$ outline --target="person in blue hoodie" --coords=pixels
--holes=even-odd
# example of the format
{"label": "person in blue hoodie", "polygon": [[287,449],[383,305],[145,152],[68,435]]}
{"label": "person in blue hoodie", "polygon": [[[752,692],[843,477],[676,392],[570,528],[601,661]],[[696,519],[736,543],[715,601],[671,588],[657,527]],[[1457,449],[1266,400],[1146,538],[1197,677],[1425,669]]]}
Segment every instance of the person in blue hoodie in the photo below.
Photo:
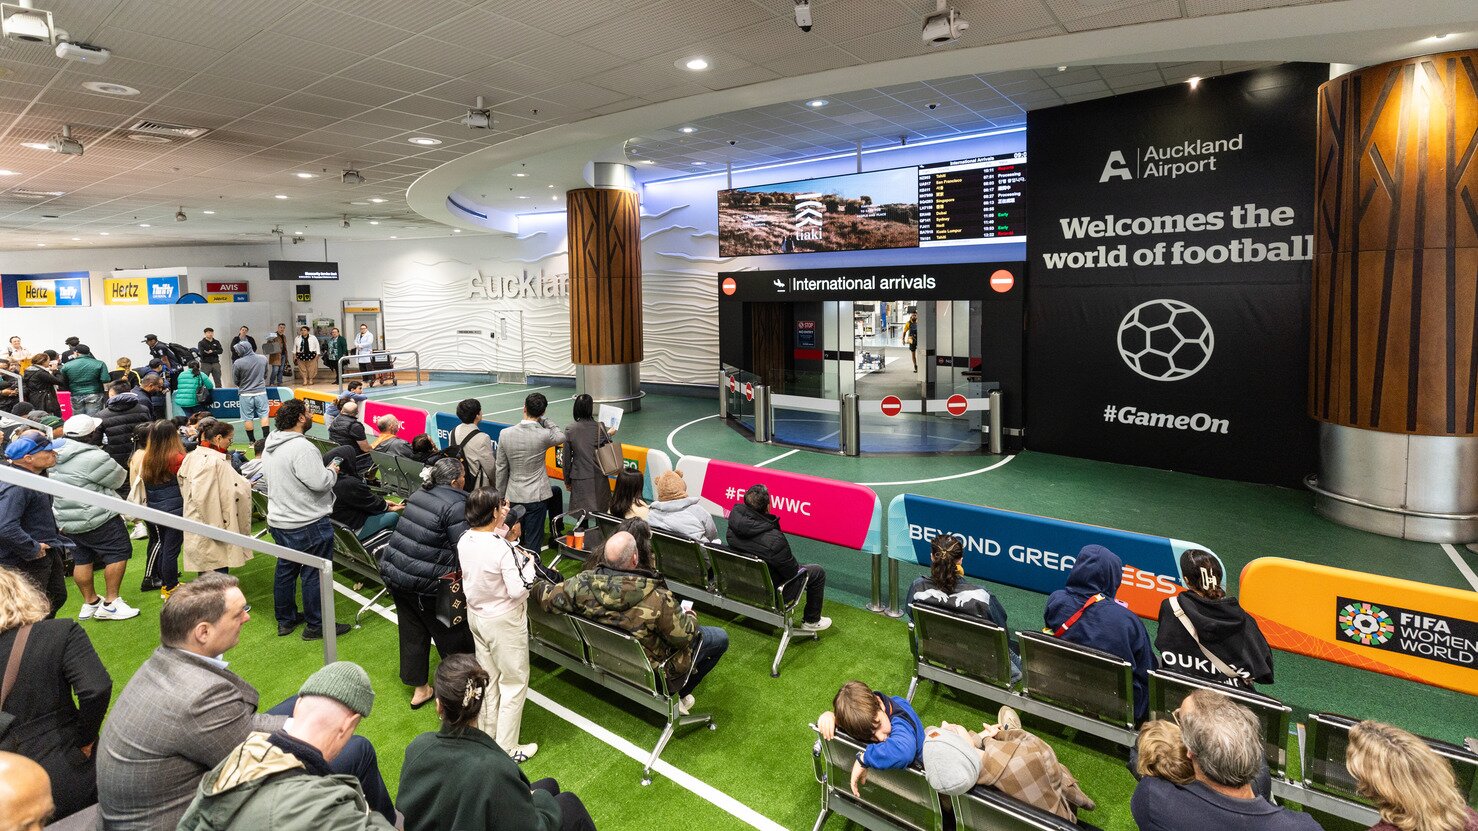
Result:
{"label": "person in blue hoodie", "polygon": [[1048,632],[1070,642],[1112,654],[1132,663],[1136,723],[1144,722],[1148,715],[1147,676],[1156,666],[1155,653],[1145,626],[1140,618],[1114,598],[1122,581],[1123,564],[1118,556],[1103,546],[1089,545],[1082,548],[1070,573],[1065,587],[1052,593],[1048,598],[1044,614],[1044,622]]}
{"label": "person in blue hoodie", "polygon": [[922,765],[924,731],[921,721],[905,698],[877,693],[860,681],[853,680],[844,684],[834,699],[832,711],[822,713],[817,720],[817,730],[828,740],[833,737],[838,726],[846,733],[867,746],[854,764],[851,776],[851,792],[860,798],[859,786],[865,782],[867,769],[902,769],[914,764]]}

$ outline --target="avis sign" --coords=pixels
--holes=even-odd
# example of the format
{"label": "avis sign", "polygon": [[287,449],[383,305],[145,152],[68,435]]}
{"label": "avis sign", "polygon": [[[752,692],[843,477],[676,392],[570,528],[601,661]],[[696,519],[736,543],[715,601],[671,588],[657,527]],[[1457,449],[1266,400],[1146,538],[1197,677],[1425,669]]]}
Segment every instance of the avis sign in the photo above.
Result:
{"label": "avis sign", "polygon": [[930,542],[942,533],[958,537],[964,546],[964,568],[967,575],[1046,594],[1063,587],[1081,549],[1090,544],[1106,546],[1124,562],[1122,582],[1115,598],[1143,618],[1157,618],[1161,601],[1182,591],[1178,576],[1179,555],[1188,548],[1205,548],[1190,542],[908,494],[896,496],[889,506],[889,557],[926,566],[930,563]]}

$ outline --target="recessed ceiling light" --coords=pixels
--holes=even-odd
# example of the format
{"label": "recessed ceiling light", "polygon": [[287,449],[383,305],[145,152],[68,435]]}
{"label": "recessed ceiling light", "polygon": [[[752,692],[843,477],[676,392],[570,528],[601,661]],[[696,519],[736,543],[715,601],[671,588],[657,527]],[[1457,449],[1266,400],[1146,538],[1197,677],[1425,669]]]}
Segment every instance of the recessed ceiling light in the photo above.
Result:
{"label": "recessed ceiling light", "polygon": [[0,169],[0,176],[11,176],[20,175],[16,172],[8,169]]}
{"label": "recessed ceiling light", "polygon": [[101,81],[89,81],[82,84],[84,88],[90,91],[108,95],[125,96],[134,96],[139,94],[139,90],[125,85]]}
{"label": "recessed ceiling light", "polygon": [[44,243],[36,243],[37,247],[46,247],[46,244]]}
{"label": "recessed ceiling light", "polygon": [[389,200],[379,197],[371,197],[368,201],[372,203],[383,203]]}
{"label": "recessed ceiling light", "polygon": [[516,172],[511,175],[518,178],[524,178],[528,176],[528,174],[524,172]]}
{"label": "recessed ceiling light", "polygon": [[392,235],[388,238],[393,239],[398,239],[398,236],[394,235]]}
{"label": "recessed ceiling light", "polygon": [[72,237],[71,240],[74,241],[80,241],[81,238],[79,237]]}
{"label": "recessed ceiling light", "polygon": [[366,206],[371,203],[368,201],[351,201],[349,204],[357,206]]}
{"label": "recessed ceiling light", "polygon": [[316,174],[311,173],[307,172],[298,172],[294,174],[297,178],[303,179],[307,179],[316,178]]}
{"label": "recessed ceiling light", "polygon": [[109,234],[109,232],[105,232],[100,232],[100,235],[104,236],[108,236]]}
{"label": "recessed ceiling light", "polygon": [[822,98],[813,99],[805,103],[807,106],[813,108],[820,108],[825,106],[830,102],[826,99]]}
{"label": "recessed ceiling light", "polygon": [[1202,79],[1200,76],[1190,76],[1185,82],[1193,89],[1198,86]]}
{"label": "recessed ceiling light", "polygon": [[461,233],[462,231],[462,229],[453,229],[453,233]]}
{"label": "recessed ceiling light", "polygon": [[273,197],[280,200],[285,200],[289,198],[289,196],[282,194],[277,194]]}
{"label": "recessed ceiling light", "polygon": [[152,143],[156,144],[171,143],[172,139],[168,137],[156,135],[139,133],[132,133],[127,136],[129,140],[140,143]]}
{"label": "recessed ceiling light", "polygon": [[695,161],[691,163],[698,166],[702,166],[707,164],[707,162],[703,161]]}
{"label": "recessed ceiling light", "polygon": [[216,212],[212,210],[205,210],[201,213],[208,215],[214,215]]}
{"label": "recessed ceiling light", "polygon": [[423,146],[430,146],[439,145],[443,142],[439,139],[421,136],[408,138],[408,142]]}
{"label": "recessed ceiling light", "polygon": [[521,199],[529,199],[530,197],[526,195],[520,195],[516,198]]}
{"label": "recessed ceiling light", "polygon": [[140,223],[139,227],[147,228],[152,226],[150,225],[152,224],[147,223]]}
{"label": "recessed ceiling light", "polygon": [[30,149],[41,150],[45,151],[50,149],[47,143],[41,142],[23,142],[22,146]]}
{"label": "recessed ceiling light", "polygon": [[550,189],[552,189],[556,186],[553,184],[548,184],[546,187]]}
{"label": "recessed ceiling light", "polygon": [[294,235],[299,235],[299,236],[303,235],[304,232],[300,230],[296,231],[293,231]]}
{"label": "recessed ceiling light", "polygon": [[372,225],[376,225],[380,224],[378,220],[370,220],[368,224]]}
{"label": "recessed ceiling light", "polygon": [[1058,65],[1056,68],[1058,72],[1065,72],[1069,67],[1065,65]]}
{"label": "recessed ceiling light", "polygon": [[702,57],[693,57],[686,59],[679,59],[676,65],[691,71],[702,71],[708,69],[710,65],[709,61]]}
{"label": "recessed ceiling light", "polygon": [[684,127],[680,128],[680,132],[685,133],[691,133],[695,132],[696,128],[689,126]]}
{"label": "recessed ceiling light", "polygon": [[1448,33],[1441,34],[1437,34],[1427,39],[1433,41],[1439,41],[1447,39],[1451,35]]}

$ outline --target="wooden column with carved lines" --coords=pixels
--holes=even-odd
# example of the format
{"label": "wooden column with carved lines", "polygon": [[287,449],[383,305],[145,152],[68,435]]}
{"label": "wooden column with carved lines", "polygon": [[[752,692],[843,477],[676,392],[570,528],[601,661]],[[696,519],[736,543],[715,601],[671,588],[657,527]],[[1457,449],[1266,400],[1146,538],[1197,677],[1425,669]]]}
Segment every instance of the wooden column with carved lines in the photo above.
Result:
{"label": "wooden column with carved lines", "polygon": [[571,351],[572,362],[577,365],[636,364],[643,360],[639,199],[634,191],[612,188],[586,188],[567,192],[567,210]]}
{"label": "wooden column with carved lines", "polygon": [[1312,301],[1309,414],[1319,421],[1361,429],[1429,436],[1473,436],[1478,415],[1478,119],[1478,49],[1422,56],[1361,69],[1332,80],[1319,89],[1317,229]]}

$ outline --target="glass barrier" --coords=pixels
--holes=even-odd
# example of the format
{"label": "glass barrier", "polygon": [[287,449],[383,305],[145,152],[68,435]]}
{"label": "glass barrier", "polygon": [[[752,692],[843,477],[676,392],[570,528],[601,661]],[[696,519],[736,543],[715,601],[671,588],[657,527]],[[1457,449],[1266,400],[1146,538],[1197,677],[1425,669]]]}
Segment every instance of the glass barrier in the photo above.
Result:
{"label": "glass barrier", "polygon": [[773,437],[775,441],[786,444],[825,450],[841,451],[840,420],[841,402],[834,399],[815,398],[793,395],[771,394],[771,406],[774,418]]}
{"label": "glass barrier", "polygon": [[754,418],[754,404],[752,392],[753,385],[762,384],[762,380],[758,375],[724,364],[726,380],[724,393],[727,397],[727,411],[730,418],[752,433],[755,429]]}

